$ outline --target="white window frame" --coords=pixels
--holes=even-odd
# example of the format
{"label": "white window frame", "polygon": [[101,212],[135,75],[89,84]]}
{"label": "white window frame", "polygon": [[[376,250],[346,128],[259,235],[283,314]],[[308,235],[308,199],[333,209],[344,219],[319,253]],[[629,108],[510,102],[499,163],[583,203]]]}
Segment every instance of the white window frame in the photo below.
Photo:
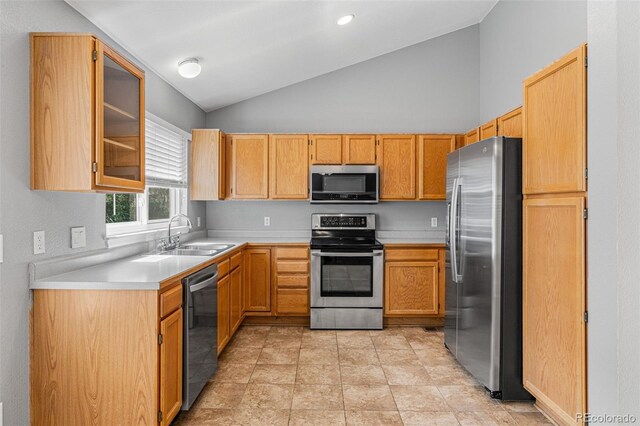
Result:
{"label": "white window frame", "polygon": [[[136,194],[137,208],[137,221],[114,223],[106,223],[106,234],[107,238],[131,235],[132,234],[154,232],[166,228],[168,225],[169,219],[148,220],[148,189],[153,187],[160,188],[168,188],[164,186],[153,184],[145,186],[144,193]],[[171,206],[170,217],[180,213],[188,214],[188,188],[168,187],[170,191]],[[146,111],[146,118],[153,122],[183,136],[188,147],[192,135]],[[180,226],[177,222],[175,229],[186,228],[186,226]],[[188,167],[186,167],[187,179],[188,182]],[[107,194],[107,196],[113,196],[113,194]]]}

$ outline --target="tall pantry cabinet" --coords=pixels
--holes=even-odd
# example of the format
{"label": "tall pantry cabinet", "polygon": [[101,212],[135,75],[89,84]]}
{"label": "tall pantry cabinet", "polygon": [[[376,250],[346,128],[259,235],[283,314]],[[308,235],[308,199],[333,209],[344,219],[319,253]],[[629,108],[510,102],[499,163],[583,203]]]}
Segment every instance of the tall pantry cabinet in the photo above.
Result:
{"label": "tall pantry cabinet", "polygon": [[523,376],[525,388],[535,397],[539,406],[559,424],[581,424],[575,414],[587,412],[586,387],[586,281],[585,277],[586,257],[587,181],[586,154],[586,64],[587,46],[582,45],[559,60],[526,79],[523,84],[524,97],[523,114],[524,130],[523,155]]}

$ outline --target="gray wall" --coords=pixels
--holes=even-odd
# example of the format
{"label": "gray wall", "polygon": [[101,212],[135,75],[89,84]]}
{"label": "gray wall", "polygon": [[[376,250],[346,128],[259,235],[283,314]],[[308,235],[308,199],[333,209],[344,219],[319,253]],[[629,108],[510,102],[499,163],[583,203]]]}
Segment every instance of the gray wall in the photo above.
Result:
{"label": "gray wall", "polygon": [[586,0],[558,1],[509,1],[503,0],[498,2],[481,23],[479,32],[480,40],[480,100],[479,121],[483,123],[504,113],[522,104],[522,80],[586,41],[587,33]]}
{"label": "gray wall", "polygon": [[[30,167],[29,159],[29,31],[92,32],[117,47],[91,23],[62,1],[48,1],[0,2],[1,23],[0,58],[1,67],[0,80],[1,93],[0,108],[0,204],[1,232],[4,236],[4,262],[1,266],[0,305],[0,340],[2,344],[0,359],[0,400],[4,405],[4,425],[27,425],[29,421],[28,360],[28,331],[30,300],[28,285],[28,262],[48,257],[79,252],[70,248],[70,226],[86,226],[87,250],[104,247],[105,219],[104,195],[63,193],[36,191],[29,190]],[[203,127],[205,120],[204,112],[151,72],[147,72],[147,109],[154,114],[188,131],[193,127]],[[46,255],[32,255],[32,232],[36,230],[46,230]],[[204,216],[204,202],[192,206],[193,216]]]}
{"label": "gray wall", "polygon": [[588,251],[589,255],[588,276],[588,299],[590,318],[588,330],[589,353],[588,376],[590,413],[631,414],[640,419],[640,333],[637,328],[640,322],[640,265],[637,260],[640,249],[640,229],[636,223],[640,206],[640,172],[637,166],[640,156],[637,138],[640,127],[640,2],[605,2],[590,0],[588,6],[589,73],[588,83],[589,103],[589,192]]}
{"label": "gray wall", "polygon": [[207,127],[220,128],[228,132],[429,132],[435,133],[464,132],[477,124],[479,60],[477,42],[479,31],[476,25],[412,46],[223,108],[207,114]]}
{"label": "gray wall", "polygon": [[[478,54],[478,26],[474,25],[458,31],[263,95],[212,112],[207,115],[207,127],[220,128],[228,132],[429,132],[435,133],[463,132],[477,124],[479,59]],[[207,228],[212,229],[256,229],[263,230],[292,229],[309,229],[310,212],[345,211],[379,213],[381,230],[427,230],[427,218],[438,217],[440,232],[444,224],[444,203],[382,203],[376,206],[354,207],[327,207],[312,206],[307,202],[212,202],[207,204]],[[271,216],[271,228],[263,227],[263,216]]]}
{"label": "gray wall", "polygon": [[[207,225],[210,230],[250,230],[273,231],[283,230],[300,231],[310,231],[310,213],[332,213],[337,211],[348,213],[377,213],[377,229],[385,231],[438,231],[441,235],[444,230],[446,207],[445,202],[383,202],[376,205],[353,205],[335,206],[312,205],[308,202],[290,201],[219,201],[207,203]],[[263,220],[264,216],[270,216],[271,227],[263,227]],[[434,228],[430,226],[431,217],[438,217],[438,227]]]}

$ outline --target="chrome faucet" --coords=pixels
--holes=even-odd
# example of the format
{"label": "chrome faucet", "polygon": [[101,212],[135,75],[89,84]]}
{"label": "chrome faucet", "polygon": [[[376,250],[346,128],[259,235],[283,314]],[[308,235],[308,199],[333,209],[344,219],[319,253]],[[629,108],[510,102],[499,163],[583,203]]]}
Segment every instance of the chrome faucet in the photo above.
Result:
{"label": "chrome faucet", "polygon": [[168,235],[167,239],[161,239],[158,248],[162,251],[168,250],[172,250],[180,246],[180,234],[171,237],[171,230],[172,222],[177,218],[183,217],[186,219],[189,232],[192,228],[192,223],[187,215],[183,214],[176,214],[169,220],[168,229]]}

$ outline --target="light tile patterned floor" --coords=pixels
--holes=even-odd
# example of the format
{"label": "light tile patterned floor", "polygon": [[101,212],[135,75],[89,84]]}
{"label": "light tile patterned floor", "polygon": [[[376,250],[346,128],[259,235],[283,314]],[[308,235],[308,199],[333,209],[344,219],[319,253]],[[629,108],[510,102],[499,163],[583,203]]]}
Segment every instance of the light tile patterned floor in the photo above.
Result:
{"label": "light tile patterned floor", "polygon": [[219,368],[213,380],[205,388],[191,410],[178,416],[175,423],[179,425],[496,425],[520,425],[549,424],[548,420],[530,403],[504,403],[491,399],[481,386],[457,364],[443,345],[442,331],[427,331],[418,327],[390,327],[381,331],[319,331],[301,327],[243,326],[219,358]]}

